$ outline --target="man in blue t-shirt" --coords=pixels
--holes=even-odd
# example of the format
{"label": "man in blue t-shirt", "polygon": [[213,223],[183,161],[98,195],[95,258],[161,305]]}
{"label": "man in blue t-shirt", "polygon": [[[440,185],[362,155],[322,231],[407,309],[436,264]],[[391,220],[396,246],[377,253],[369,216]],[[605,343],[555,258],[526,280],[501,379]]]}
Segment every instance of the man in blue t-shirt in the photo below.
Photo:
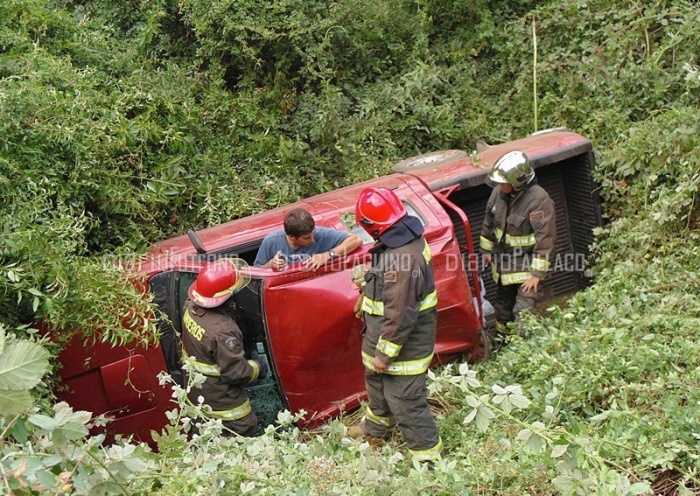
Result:
{"label": "man in blue t-shirt", "polygon": [[281,270],[286,264],[302,262],[311,270],[315,270],[334,258],[345,255],[353,251],[362,244],[362,239],[355,234],[316,226],[313,218],[307,211],[301,208],[295,208],[287,213],[284,220],[284,228],[265,235],[253,265],[260,267]]}

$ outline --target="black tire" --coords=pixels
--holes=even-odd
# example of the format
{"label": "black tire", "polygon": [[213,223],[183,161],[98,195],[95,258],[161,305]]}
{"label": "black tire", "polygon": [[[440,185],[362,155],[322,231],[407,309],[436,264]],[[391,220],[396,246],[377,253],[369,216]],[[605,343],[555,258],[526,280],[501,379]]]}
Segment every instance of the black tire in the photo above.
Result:
{"label": "black tire", "polygon": [[392,171],[401,173],[405,172],[409,172],[425,168],[434,167],[457,160],[468,157],[468,153],[462,150],[444,150],[418,155],[404,160],[396,164],[392,167]]}
{"label": "black tire", "polygon": [[472,351],[472,362],[481,361],[485,362],[490,360],[492,356],[492,352],[493,344],[492,338],[486,330],[482,329],[480,333],[479,341]]}

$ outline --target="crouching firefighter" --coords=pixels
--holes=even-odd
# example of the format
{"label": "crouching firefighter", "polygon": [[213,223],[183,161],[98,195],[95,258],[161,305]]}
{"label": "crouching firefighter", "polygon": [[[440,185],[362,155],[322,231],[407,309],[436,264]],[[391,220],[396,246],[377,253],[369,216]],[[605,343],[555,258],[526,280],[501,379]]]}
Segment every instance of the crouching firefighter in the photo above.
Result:
{"label": "crouching firefighter", "polygon": [[211,407],[211,416],[222,420],[225,435],[239,434],[245,436],[254,436],[258,434],[258,422],[244,387],[267,374],[267,363],[254,352],[251,360],[247,358],[244,349],[243,334],[235,321],[221,306],[233,295],[249,282],[249,278],[241,272],[236,260],[225,259],[217,261],[203,269],[189,289],[189,297],[184,305],[182,333],[183,356],[189,370],[199,372],[206,377],[201,389],[192,388],[187,397],[196,405],[200,396],[204,398],[204,403]]}
{"label": "crouching firefighter", "polygon": [[365,277],[364,295],[361,308],[365,318],[365,329],[362,346],[362,358],[365,368],[365,380],[368,396],[368,404],[363,422],[350,428],[348,435],[354,438],[362,437],[371,442],[378,438],[389,438],[394,427],[398,428],[405,439],[410,453],[417,461],[434,462],[442,457],[443,444],[427,401],[426,372],[433,357],[436,334],[437,310],[437,297],[430,249],[423,235],[424,228],[418,218],[409,215],[395,193],[385,188],[367,188],[361,194],[356,206],[356,221],[377,241],[371,250],[372,258],[371,266]]}

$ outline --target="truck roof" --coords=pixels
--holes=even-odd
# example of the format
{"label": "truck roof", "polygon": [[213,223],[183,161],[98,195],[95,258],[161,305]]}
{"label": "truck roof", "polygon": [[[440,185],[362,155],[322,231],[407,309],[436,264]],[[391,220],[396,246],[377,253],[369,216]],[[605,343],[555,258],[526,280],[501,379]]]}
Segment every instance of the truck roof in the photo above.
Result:
{"label": "truck roof", "polygon": [[590,141],[579,134],[562,129],[542,131],[521,139],[489,147],[480,153],[462,157],[450,162],[417,168],[407,173],[420,178],[431,191],[436,191],[459,184],[461,189],[478,185],[484,183],[484,176],[496,160],[508,152],[516,150],[523,151],[529,158],[534,168],[538,168],[585,152],[593,149]]}
{"label": "truck roof", "polygon": [[[590,141],[576,133],[565,130],[556,129],[535,133],[525,138],[490,147],[479,153],[470,155],[460,152],[461,158],[441,162],[434,165],[428,164],[413,168],[406,172],[390,174],[321,194],[290,204],[251,215],[197,231],[197,235],[209,253],[235,246],[244,246],[270,232],[282,228],[284,216],[290,210],[297,207],[304,208],[313,214],[318,226],[337,227],[337,212],[354,212],[354,206],[361,190],[368,186],[393,188],[418,180],[430,190],[435,191],[457,186],[462,189],[483,183],[486,172],[498,158],[509,151],[518,150],[525,152],[532,161],[535,168],[593,149]],[[140,265],[140,272],[158,272],[173,267],[185,257],[197,253],[187,234],[157,242],[147,253],[146,258]]]}

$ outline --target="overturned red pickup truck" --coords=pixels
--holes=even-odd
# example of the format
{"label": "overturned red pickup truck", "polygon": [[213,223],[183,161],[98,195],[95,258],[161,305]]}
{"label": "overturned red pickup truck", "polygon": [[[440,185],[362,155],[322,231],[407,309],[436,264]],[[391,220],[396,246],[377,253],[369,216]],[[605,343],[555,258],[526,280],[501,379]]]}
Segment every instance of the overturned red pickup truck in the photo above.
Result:
{"label": "overturned red pickup truck", "polygon": [[[573,293],[588,283],[582,266],[593,238],[593,228],[601,224],[600,201],[590,174],[595,164],[591,141],[564,128],[535,133],[526,138],[490,147],[470,157],[465,151],[453,150],[431,153],[407,159],[395,165],[392,174],[307,199],[297,203],[157,243],[138,267],[138,276],[147,279],[156,304],[168,318],[160,321],[161,346],[144,349],[98,345],[89,349],[75,341],[59,357],[63,367],[60,372],[64,388],[57,395],[77,409],[110,416],[113,420],[107,427],[109,435],[123,434],[147,441],[167,423],[165,412],[174,408],[169,387],[159,385],[157,375],[165,371],[181,382],[179,339],[182,308],[190,286],[203,266],[221,257],[239,257],[250,263],[250,283],[234,296],[234,316],[246,333],[254,335],[259,353],[268,361],[271,374],[248,389],[252,404],[262,424],[273,423],[279,410],[307,411],[303,424],[310,427],[357,407],[364,396],[363,364],[360,357],[362,322],[354,316],[353,307],[359,294],[349,275],[353,267],[369,263],[372,240],[354,221],[354,207],[361,190],[369,186],[392,188],[410,212],[421,220],[432,251],[438,297],[438,325],[434,364],[445,363],[462,356],[477,360],[483,352],[484,321],[482,301],[496,289],[489,277],[484,277],[486,296],[483,292],[475,250],[490,190],[483,180],[494,161],[508,151],[522,150],[530,157],[540,185],[546,189],[556,204],[557,222],[556,260],[547,282],[554,296]],[[264,235],[281,227],[286,211],[301,206],[310,212],[319,226],[354,232],[365,240],[360,248],[313,272],[295,263],[280,271],[251,267]]]}

